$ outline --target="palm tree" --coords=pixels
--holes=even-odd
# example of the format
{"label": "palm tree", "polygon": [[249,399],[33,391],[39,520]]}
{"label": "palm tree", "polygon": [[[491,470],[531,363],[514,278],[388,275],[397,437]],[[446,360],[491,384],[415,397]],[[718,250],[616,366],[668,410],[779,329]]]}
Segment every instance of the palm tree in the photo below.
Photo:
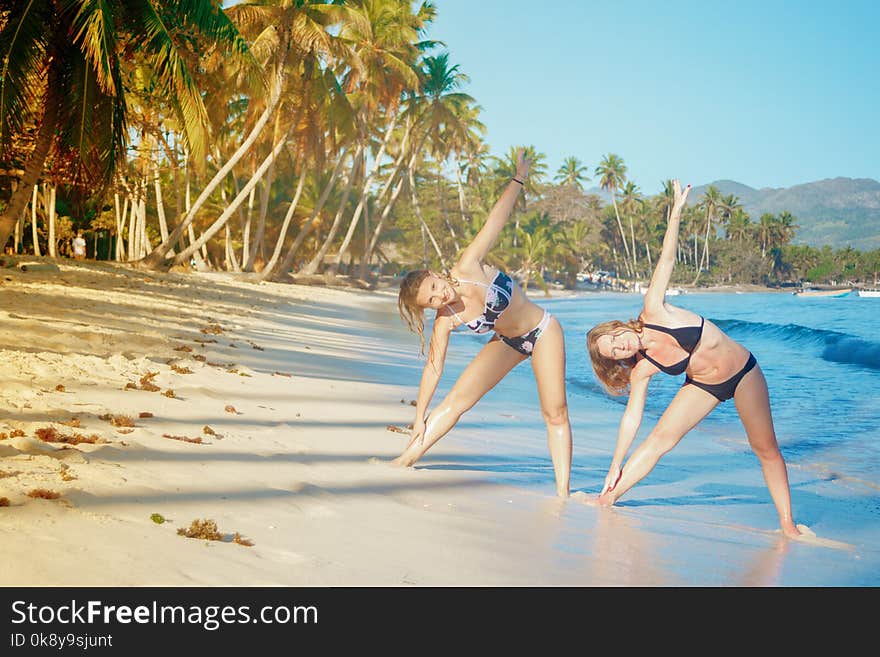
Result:
{"label": "palm tree", "polygon": [[722,203],[721,192],[716,186],[710,185],[705,192],[698,207],[704,208],[706,212],[706,227],[704,247],[697,269],[696,275],[693,284],[695,286],[703,270],[703,261],[707,269],[709,266],[709,241],[711,225],[715,213]]}
{"label": "palm tree", "polygon": [[516,249],[516,253],[522,257],[521,269],[523,290],[527,291],[530,280],[534,277],[545,292],[549,294],[547,286],[543,276],[542,265],[547,259],[551,252],[554,241],[552,229],[546,225],[538,225],[529,230],[519,230],[521,246]]}
{"label": "palm tree", "polygon": [[[527,199],[528,195],[539,196],[539,187],[546,175],[546,155],[537,151],[533,145],[519,147],[511,146],[504,158],[494,157],[494,173],[497,179],[496,197],[516,174],[517,152],[522,147],[524,157],[531,161],[529,175],[525,182],[522,193],[519,198],[520,210],[524,212],[527,205]],[[517,248],[520,223],[520,217],[518,212],[515,216],[513,239],[513,247]]]}
{"label": "palm tree", "polygon": [[537,151],[533,145],[511,146],[503,158],[494,157],[494,172],[498,179],[496,192],[502,190],[516,174],[517,154],[518,149],[522,147],[524,156],[532,162],[528,178],[525,182],[523,193],[520,197],[521,209],[524,210],[527,204],[527,196],[538,196],[540,186],[544,181],[547,169],[546,160],[546,155]]}
{"label": "palm tree", "polygon": [[[0,245],[5,243],[51,153],[65,157],[74,167],[73,177],[82,187],[104,189],[109,184],[120,160],[125,156],[129,115],[121,69],[135,51],[155,74],[156,84],[184,127],[183,133],[190,150],[198,155],[206,151],[208,126],[204,103],[187,62],[196,36],[207,42],[199,47],[222,47],[244,55],[248,47],[225,13],[212,0],[173,0],[158,6],[148,0],[106,0],[102,2],[71,0],[62,3],[36,0],[27,3],[4,1],[0,7],[5,19],[0,31],[0,159],[5,159],[12,142],[28,125],[39,124],[35,146],[24,167],[24,173],[0,218]],[[180,38],[188,32],[193,40]]]}
{"label": "palm tree", "polygon": [[[342,26],[339,37],[348,45],[352,64],[343,81],[344,88],[358,96],[361,107],[357,122],[364,140],[368,139],[371,127],[379,124],[384,126],[384,136],[371,168],[363,181],[360,200],[338,251],[337,264],[330,267],[330,273],[335,274],[339,263],[346,252],[367,202],[370,187],[398,120],[402,93],[418,88],[419,81],[414,67],[419,48],[419,34],[426,24],[433,20],[435,13],[431,4],[425,2],[414,14],[410,3],[393,0],[363,0],[358,5],[342,8],[348,19]],[[384,113],[384,122],[380,117]]]}
{"label": "palm tree", "polygon": [[[310,0],[292,2],[285,0],[278,6],[235,6],[235,18],[249,29],[259,31],[256,39],[264,68],[272,81],[268,99],[257,93],[252,97],[253,115],[258,117],[239,146],[204,189],[171,235],[140,264],[145,267],[158,266],[182,231],[192,223],[198,210],[238,161],[254,147],[267,122],[285,102],[292,104],[301,112],[303,108],[303,87],[309,85],[314,77],[322,77],[314,70],[318,58],[331,58],[339,49],[337,42],[328,32],[326,22],[337,18],[337,8]],[[200,238],[174,257],[175,265],[186,261],[195,250],[201,247],[222,228],[238,207],[253,191],[266,174],[272,171],[279,153],[285,148],[288,137],[295,134],[298,127],[298,114],[286,116],[282,127],[279,113],[267,155],[253,173],[250,180]],[[252,262],[254,250],[263,239],[258,225],[258,233],[246,256]],[[261,218],[265,217],[268,189],[265,184],[265,193],[261,203]]]}
{"label": "palm tree", "polygon": [[732,212],[727,222],[726,228],[728,239],[738,242],[746,242],[752,235],[754,228],[749,216],[742,208],[737,207]]}
{"label": "palm tree", "polygon": [[776,217],[771,213],[763,213],[759,219],[757,227],[757,235],[759,239],[761,247],[761,255],[762,259],[766,257],[767,248],[772,248],[776,227]]}
{"label": "palm tree", "polygon": [[634,274],[634,269],[631,263],[630,251],[620,217],[616,200],[616,193],[623,185],[626,179],[627,168],[622,159],[618,155],[611,153],[604,156],[595,170],[595,175],[599,177],[599,186],[604,190],[611,193],[613,206],[626,256],[624,264],[629,271]]}
{"label": "palm tree", "polygon": [[[411,98],[411,105],[416,113],[418,122],[429,152],[435,158],[438,169],[437,180],[439,189],[441,165],[451,156],[453,150],[463,150],[473,138],[472,132],[484,128],[476,118],[477,108],[471,96],[458,90],[470,79],[461,72],[458,65],[449,66],[448,53],[444,52],[436,56],[426,56],[422,60],[420,69],[421,91]],[[414,209],[422,222],[420,207],[416,198],[415,177],[410,170],[410,186]],[[458,246],[455,230],[446,218],[446,225],[451,234],[457,250]]]}
{"label": "palm tree", "polygon": [[632,260],[634,276],[638,267],[637,248],[636,243],[633,217],[637,212],[643,201],[637,185],[631,181],[626,181],[622,191],[621,204],[621,208],[624,213],[629,216],[629,220],[631,231]]}
{"label": "palm tree", "polygon": [[579,159],[573,156],[568,156],[559,168],[554,179],[562,185],[571,185],[576,187],[581,190],[583,189],[582,183],[589,180],[587,173],[589,170]]}

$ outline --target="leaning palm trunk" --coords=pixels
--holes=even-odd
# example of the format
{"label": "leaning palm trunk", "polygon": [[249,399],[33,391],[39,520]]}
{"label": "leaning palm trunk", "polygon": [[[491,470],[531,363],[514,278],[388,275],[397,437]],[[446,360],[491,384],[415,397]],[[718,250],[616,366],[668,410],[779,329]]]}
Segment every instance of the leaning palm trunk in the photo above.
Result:
{"label": "leaning palm trunk", "polygon": [[[197,239],[173,259],[173,264],[180,264],[190,258],[195,251],[199,249],[221,229],[243,201],[246,196],[260,180],[284,146],[290,129],[289,129],[266,157],[251,179],[233,201],[231,205],[227,207],[218,219]],[[187,214],[187,226],[191,224],[195,211],[191,208]]]}
{"label": "leaning palm trunk", "polygon": [[366,279],[366,271],[375,249],[378,242],[378,239],[386,219],[389,215],[392,208],[406,180],[405,176],[400,176],[399,180],[392,193],[390,200],[385,206],[377,223],[374,229],[373,234],[366,250],[361,265],[359,276],[362,279]]}
{"label": "leaning palm trunk", "polygon": [[356,208],[347,232],[339,249],[337,258],[334,264],[330,268],[331,275],[335,276],[339,265],[348,249],[350,243],[366,203],[372,181],[379,168],[382,159],[399,116],[399,112],[395,112],[393,115],[385,133],[382,144],[374,160],[373,166],[364,181],[360,200]]}
{"label": "leaning palm trunk", "polygon": [[[145,268],[156,268],[164,263],[170,251],[180,238],[184,231],[192,222],[196,214],[219,185],[242,157],[250,151],[264,127],[275,110],[280,100],[285,78],[283,60],[279,67],[268,104],[249,134],[227,162],[221,167],[202,191],[183,219],[174,229],[167,240],[163,240],[139,265]],[[180,262],[186,258],[179,259],[175,257],[174,262]]]}
{"label": "leaning palm trunk", "polygon": [[[309,263],[303,268],[302,273],[306,275],[311,275],[315,274],[322,263],[331,246],[340,225],[348,200],[353,183],[362,164],[363,148],[360,144],[355,154],[350,173],[347,180],[342,200],[330,228],[327,236],[318,251]],[[308,229],[305,225],[301,231]]]}
{"label": "leaning palm trunk", "polygon": [[440,163],[438,163],[437,182],[438,201],[440,205],[442,217],[446,226],[450,233],[456,253],[460,252],[460,247],[458,242],[456,233],[453,226],[448,217],[445,204],[443,201],[443,195],[441,182],[442,178],[442,173],[440,169]]}
{"label": "leaning palm trunk", "polygon": [[[231,233],[228,222],[224,225],[225,237],[225,247],[226,267],[227,271],[240,272],[241,270],[238,263],[234,248],[231,241]],[[221,196],[224,206],[227,205],[227,197],[225,188],[221,187]]]}
{"label": "leaning palm trunk", "polygon": [[298,182],[294,197],[289,206],[286,214],[272,255],[256,279],[261,280],[266,280],[274,270],[279,260],[283,245],[288,229],[301,195],[306,177],[306,172],[303,171]]}
{"label": "leaning palm trunk", "polygon": [[[265,229],[271,190],[275,174],[274,160],[263,178],[260,205],[260,213],[258,218],[256,234],[247,254],[247,258],[243,267],[244,271],[252,272],[257,256],[257,252],[263,253],[265,240]],[[273,133],[273,148],[279,136],[281,113],[279,112],[276,117]],[[298,122],[298,117],[291,122],[295,126]]]}
{"label": "leaning palm trunk", "polygon": [[[185,181],[184,206],[188,214],[191,207],[191,184],[190,169],[187,165],[185,173]],[[205,265],[198,250],[196,250],[191,256],[197,270],[201,271],[205,270]],[[191,245],[196,239],[193,227],[191,223],[187,228],[187,233],[189,240]],[[182,248],[185,248],[185,241],[182,236],[179,243]]]}
{"label": "leaning palm trunk", "polygon": [[[464,188],[462,183],[460,166],[456,166],[456,180],[458,191],[460,215],[462,220],[462,225],[466,226],[468,222],[466,208],[466,202]],[[459,248],[457,244],[456,246],[457,250]]]}
{"label": "leaning palm trunk", "polygon": [[[309,218],[301,227],[293,244],[288,251],[280,267],[280,272],[286,272],[291,270],[295,256],[302,243],[315,226],[317,217],[325,205],[352,145],[347,145],[338,159],[330,178],[324,189]],[[354,165],[346,184],[345,201],[347,202],[348,194],[350,190],[354,172]],[[336,217],[341,217],[341,210]],[[344,207],[343,203],[340,208]]]}
{"label": "leaning palm trunk", "polygon": [[161,184],[159,175],[158,162],[155,162],[153,168],[154,186],[161,239],[163,242],[167,239],[169,234],[167,224],[161,188]]}
{"label": "leaning palm trunk", "polygon": [[632,274],[632,269],[630,266],[630,253],[625,234],[619,214],[618,207],[616,203],[616,196],[612,189],[612,201],[614,210],[624,248],[625,252],[624,265],[627,270]]}
{"label": "leaning palm trunk", "polygon": [[[414,209],[423,231],[423,235],[427,234],[444,269],[448,268],[444,257],[432,233],[423,218],[416,191],[414,171],[414,166],[410,166],[408,174],[412,201]],[[427,254],[425,254],[425,261],[427,264]]]}
{"label": "leaning palm trunk", "polygon": [[[248,196],[247,212],[242,227],[243,242],[242,249],[242,262],[246,262],[247,255],[250,251],[251,228],[253,215],[253,211],[255,200],[256,186],[251,191]],[[255,173],[256,169],[255,162],[252,162],[251,173],[252,177]],[[236,191],[236,195],[240,192],[237,179],[234,179]]]}
{"label": "leaning palm trunk", "polygon": [[[47,95],[45,99],[45,106],[39,131],[37,135],[35,147],[27,161],[22,178],[14,189],[5,208],[0,214],[0,247],[4,247],[19,218],[26,207],[32,190],[37,183],[54,140],[58,121],[58,113],[61,102],[57,90],[61,87],[51,74],[47,84]],[[49,70],[54,72],[54,67]]]}
{"label": "leaning palm trunk", "polygon": [[[376,199],[377,206],[382,201],[394,182],[395,178],[399,176],[399,181],[393,190],[391,198],[385,206],[375,227],[371,239],[366,242],[367,232],[365,229],[365,249],[359,272],[359,278],[366,279],[367,273],[367,268],[385,220],[389,214],[407,178],[401,174],[404,170],[404,159],[407,154],[407,144],[411,133],[412,123],[408,122],[407,128],[401,143],[400,152],[384,185]],[[419,151],[427,136],[425,132],[412,152],[412,156],[405,169],[414,166]]]}

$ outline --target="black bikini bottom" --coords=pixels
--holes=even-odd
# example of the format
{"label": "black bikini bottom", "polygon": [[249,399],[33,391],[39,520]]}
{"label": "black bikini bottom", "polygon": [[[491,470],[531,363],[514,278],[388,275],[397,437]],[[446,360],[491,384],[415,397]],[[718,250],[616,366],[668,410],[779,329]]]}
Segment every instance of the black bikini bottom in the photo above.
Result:
{"label": "black bikini bottom", "polygon": [[757,362],[753,354],[749,353],[749,357],[745,365],[740,371],[724,382],[717,384],[710,384],[696,381],[687,376],[683,385],[693,385],[706,391],[713,395],[721,402],[728,400],[734,397],[735,391],[740,381],[750,370],[754,368]]}

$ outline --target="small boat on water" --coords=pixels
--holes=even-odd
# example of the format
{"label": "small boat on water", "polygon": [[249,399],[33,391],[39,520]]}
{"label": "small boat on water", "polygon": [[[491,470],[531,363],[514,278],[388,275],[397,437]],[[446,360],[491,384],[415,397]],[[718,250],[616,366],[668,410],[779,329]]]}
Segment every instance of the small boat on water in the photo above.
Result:
{"label": "small boat on water", "polygon": [[880,288],[867,288],[863,289],[856,290],[859,297],[876,297],[880,298]]}
{"label": "small boat on water", "polygon": [[799,297],[820,298],[836,298],[848,296],[853,290],[852,288],[826,290],[820,289],[807,288],[795,292],[794,295]]}

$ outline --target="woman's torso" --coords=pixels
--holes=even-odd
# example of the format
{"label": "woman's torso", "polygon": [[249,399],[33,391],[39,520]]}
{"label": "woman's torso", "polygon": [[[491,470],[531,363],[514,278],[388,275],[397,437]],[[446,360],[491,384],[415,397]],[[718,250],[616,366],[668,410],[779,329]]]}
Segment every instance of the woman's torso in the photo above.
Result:
{"label": "woman's torso", "polygon": [[[646,353],[656,362],[666,366],[673,366],[687,359],[686,374],[695,380],[708,383],[719,383],[725,381],[742,368],[748,358],[748,350],[725,334],[712,322],[690,311],[664,303],[664,311],[651,313],[644,309],[640,318],[646,326],[644,331],[650,336],[651,346]],[[683,327],[699,327],[702,322],[702,328],[698,341],[689,354],[686,348],[691,346],[686,343],[682,346],[675,337],[690,337],[690,331],[674,331]],[[652,324],[664,328],[665,331],[647,326]]]}
{"label": "woman's torso", "polygon": [[508,337],[514,337],[526,334],[540,322],[544,311],[528,299],[516,283],[506,275],[498,276],[500,270],[487,265],[463,268],[457,265],[450,271],[451,277],[460,282],[456,288],[462,301],[446,307],[443,312],[452,318],[454,329],[468,323],[468,328],[478,327],[478,332],[487,332],[494,331],[500,335]]}

